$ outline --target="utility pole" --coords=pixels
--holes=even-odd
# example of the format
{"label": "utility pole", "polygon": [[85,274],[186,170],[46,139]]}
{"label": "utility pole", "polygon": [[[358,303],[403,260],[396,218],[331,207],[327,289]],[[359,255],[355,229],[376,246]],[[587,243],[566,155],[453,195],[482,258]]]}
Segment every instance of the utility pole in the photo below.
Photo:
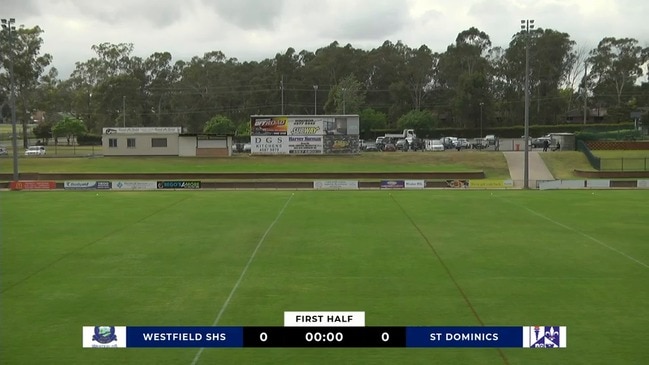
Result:
{"label": "utility pole", "polygon": [[524,189],[529,189],[529,124],[530,102],[529,68],[529,51],[530,31],[534,29],[534,20],[521,20],[521,29],[525,34],[525,111],[524,134]]}
{"label": "utility pole", "polygon": [[280,82],[281,98],[281,114],[284,115],[284,89],[283,76],[282,74]]}
{"label": "utility pole", "polygon": [[125,108],[126,104],[126,96],[123,96],[122,114],[123,120],[123,126],[125,129],[126,125],[126,112]]}
{"label": "utility pole", "polygon": [[586,81],[587,75],[587,64],[588,63],[584,62],[584,73],[583,84],[584,96],[583,117],[583,124],[587,124],[587,96],[588,98],[587,89],[587,79]]}
{"label": "utility pole", "polygon": [[314,115],[317,115],[317,95],[318,85],[313,85],[314,93]]}
{"label": "utility pole", "polygon": [[16,103],[14,69],[14,61],[13,38],[15,31],[15,18],[11,18],[9,19],[1,19],[2,29],[8,31],[10,54],[10,75],[11,101],[12,135],[13,163],[13,181],[18,181],[19,177],[18,168],[18,154],[16,120]]}
{"label": "utility pole", "polygon": [[482,102],[480,102],[480,139],[482,139],[482,108],[484,105],[484,103]]}

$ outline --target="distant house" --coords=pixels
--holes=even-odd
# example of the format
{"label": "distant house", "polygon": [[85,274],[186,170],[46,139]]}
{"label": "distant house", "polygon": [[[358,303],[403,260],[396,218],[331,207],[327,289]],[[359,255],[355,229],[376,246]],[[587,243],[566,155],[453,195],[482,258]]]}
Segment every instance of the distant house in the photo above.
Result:
{"label": "distant house", "polygon": [[31,119],[32,123],[39,124],[45,121],[45,112],[43,111],[35,111],[31,113]]}
{"label": "distant house", "polygon": [[633,120],[635,124],[635,128],[645,135],[649,135],[649,107],[640,107],[630,113],[630,116]]}
{"label": "distant house", "polygon": [[[605,118],[607,114],[607,109],[598,107],[596,108],[592,108],[587,110],[586,117],[586,124],[603,123]],[[584,123],[584,112],[583,108],[579,109],[573,109],[566,113],[566,122],[571,123]]]}

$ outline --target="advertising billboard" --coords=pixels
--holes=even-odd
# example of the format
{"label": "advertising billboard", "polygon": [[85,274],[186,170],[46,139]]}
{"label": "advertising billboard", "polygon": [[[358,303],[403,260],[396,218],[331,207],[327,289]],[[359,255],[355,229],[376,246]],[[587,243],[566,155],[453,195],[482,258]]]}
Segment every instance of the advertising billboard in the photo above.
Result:
{"label": "advertising billboard", "polygon": [[359,117],[355,115],[349,115],[337,116],[333,115],[313,116],[266,116],[252,115],[251,120],[251,154],[279,154],[302,155],[335,154],[351,154],[360,152],[359,133]]}

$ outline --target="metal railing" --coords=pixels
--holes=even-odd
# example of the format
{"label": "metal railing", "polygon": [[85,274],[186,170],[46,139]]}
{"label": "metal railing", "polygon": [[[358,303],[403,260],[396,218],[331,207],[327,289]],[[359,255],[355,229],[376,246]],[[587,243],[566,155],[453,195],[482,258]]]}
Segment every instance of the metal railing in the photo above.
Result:
{"label": "metal railing", "polygon": [[601,158],[595,156],[584,142],[580,140],[577,140],[577,149],[585,154],[589,162],[594,169],[599,170],[601,169]]}
{"label": "metal railing", "polygon": [[600,171],[648,171],[649,165],[649,158],[636,158],[623,157],[619,158],[600,158]]}

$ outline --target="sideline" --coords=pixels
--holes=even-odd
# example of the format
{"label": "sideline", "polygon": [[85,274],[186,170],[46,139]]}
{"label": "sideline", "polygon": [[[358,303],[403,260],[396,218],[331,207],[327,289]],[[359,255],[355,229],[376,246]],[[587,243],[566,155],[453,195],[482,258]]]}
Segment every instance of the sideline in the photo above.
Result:
{"label": "sideline", "polygon": [[570,231],[578,234],[624,257],[648,269],[649,269],[649,265],[631,256],[626,253],[611,246],[596,238],[576,229],[561,223],[550,218],[540,213],[522,205],[513,202],[505,198],[499,198],[513,205],[526,210],[530,213],[561,227]]}

